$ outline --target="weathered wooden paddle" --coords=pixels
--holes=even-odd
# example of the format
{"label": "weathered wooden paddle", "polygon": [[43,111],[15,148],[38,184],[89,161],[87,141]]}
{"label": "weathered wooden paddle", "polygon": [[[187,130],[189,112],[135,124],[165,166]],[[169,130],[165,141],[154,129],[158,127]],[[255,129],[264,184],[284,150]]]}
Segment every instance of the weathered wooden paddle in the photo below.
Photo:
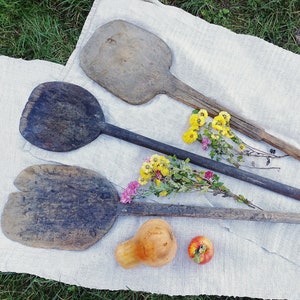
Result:
{"label": "weathered wooden paddle", "polygon": [[91,170],[73,166],[44,164],[28,167],[19,174],[14,183],[21,192],[15,192],[9,195],[9,199],[5,205],[1,220],[3,233],[10,239],[31,247],[53,248],[69,250],[82,250],[88,248],[102,238],[110,229],[119,215],[150,216],[189,217],[218,219],[278,222],[300,224],[300,214],[295,213],[270,212],[258,210],[202,207],[198,206],[172,205],[155,203],[133,203],[124,205],[120,203],[118,193],[114,187],[106,178]]}
{"label": "weathered wooden paddle", "polygon": [[150,100],[156,95],[165,93],[171,97],[195,108],[205,108],[211,116],[217,115],[220,111],[225,110],[231,114],[231,126],[246,135],[256,140],[265,142],[279,149],[300,161],[300,150],[294,146],[268,133],[262,128],[254,124],[250,121],[240,116],[235,112],[200,93],[184,83],[171,74],[170,69],[172,62],[172,57],[171,52],[167,44],[155,35],[141,28],[122,20],[115,20],[98,28],[81,51],[80,56],[80,64],[82,68],[89,77],[118,97],[132,104],[142,104]]}
{"label": "weathered wooden paddle", "polygon": [[20,131],[24,138],[34,145],[43,149],[51,151],[63,152],[77,149],[91,142],[95,139],[102,133],[111,136],[169,155],[175,155],[180,159],[184,160],[189,158],[191,163],[256,185],[298,200],[300,200],[300,189],[289,186],[233,167],[192,153],[154,140],[115,126],[106,122],[101,108],[97,100],[92,94],[82,87],[72,84],[64,82],[47,82],[39,85],[33,90],[23,111],[20,122]]}

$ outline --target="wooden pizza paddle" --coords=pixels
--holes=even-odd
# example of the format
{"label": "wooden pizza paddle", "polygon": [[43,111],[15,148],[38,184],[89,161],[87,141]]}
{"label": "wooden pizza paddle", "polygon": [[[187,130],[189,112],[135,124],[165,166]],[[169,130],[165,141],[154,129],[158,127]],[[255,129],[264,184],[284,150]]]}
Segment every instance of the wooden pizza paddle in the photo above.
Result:
{"label": "wooden pizza paddle", "polygon": [[31,94],[21,116],[19,129],[24,138],[34,145],[43,149],[51,151],[63,152],[77,149],[88,144],[98,137],[102,133],[141,146],[169,155],[174,155],[178,158],[184,160],[189,158],[191,163],[239,179],[284,195],[295,199],[300,200],[300,189],[289,186],[254,174],[192,153],[154,140],[118,127],[105,122],[104,114],[97,100],[92,94],[82,87],[72,84],[64,82],[47,82],[41,84],[34,89]]}
{"label": "wooden pizza paddle", "polygon": [[3,211],[1,222],[3,233],[10,239],[31,247],[52,248],[70,250],[84,250],[99,241],[110,229],[119,215],[151,216],[187,217],[219,219],[278,222],[300,224],[300,214],[294,213],[270,212],[259,210],[219,208],[152,203],[142,203],[120,204],[118,193],[114,187],[107,179],[96,172],[86,169],[74,166],[45,164],[28,167],[19,174],[14,183],[20,192],[11,193]]}
{"label": "wooden pizza paddle", "polygon": [[118,97],[131,104],[142,104],[148,101],[158,94],[166,94],[171,97],[195,108],[205,108],[211,116],[215,116],[221,111],[225,110],[231,114],[231,126],[246,135],[256,140],[265,142],[277,148],[300,161],[300,150],[294,146],[270,134],[260,127],[248,120],[240,116],[235,112],[221,105],[214,100],[205,96],[184,83],[171,74],[170,69],[172,62],[172,54],[167,44],[155,35],[137,26],[122,20],[114,20],[98,28],[81,51],[80,56],[80,64],[82,68],[89,77]]}

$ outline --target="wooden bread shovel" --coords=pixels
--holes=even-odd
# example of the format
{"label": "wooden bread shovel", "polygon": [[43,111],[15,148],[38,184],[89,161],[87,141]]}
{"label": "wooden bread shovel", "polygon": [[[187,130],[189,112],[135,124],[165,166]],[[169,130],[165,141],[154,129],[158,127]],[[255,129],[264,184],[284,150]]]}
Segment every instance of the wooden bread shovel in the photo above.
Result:
{"label": "wooden bread shovel", "polygon": [[96,139],[100,134],[104,134],[144,147],[169,155],[174,155],[183,160],[189,158],[191,163],[256,185],[295,199],[300,200],[300,189],[286,185],[282,183],[227,165],[163,143],[146,137],[116,126],[112,124],[105,122],[105,117],[98,101],[90,92],[79,86],[65,82],[47,82],[39,85],[33,90],[23,111],[20,121],[20,132],[24,138],[34,145],[43,149],[51,151],[63,152],[77,149],[86,145]]}
{"label": "wooden bread shovel", "polygon": [[231,114],[231,126],[242,133],[256,140],[265,142],[277,148],[300,161],[300,150],[294,146],[268,133],[262,128],[254,124],[250,121],[240,116],[235,112],[198,92],[178,79],[170,73],[170,69],[172,62],[172,57],[171,52],[167,44],[155,35],[141,28],[122,20],[115,20],[104,25],[97,29],[81,51],[80,56],[80,64],[82,68],[89,77],[118,97],[132,104],[142,104],[148,101],[158,94],[165,93],[171,97],[195,108],[205,108],[211,116],[215,116],[221,111],[225,110]]}
{"label": "wooden bread shovel", "polygon": [[2,231],[10,239],[31,247],[52,248],[70,250],[82,250],[89,247],[101,239],[110,229],[119,215],[148,216],[186,217],[220,219],[277,222],[300,224],[300,214],[296,213],[270,212],[259,210],[219,208],[152,203],[140,203],[120,204],[118,193],[114,187],[106,178],[91,170],[73,166],[44,164],[28,167],[19,174],[15,181],[15,186],[21,191],[10,194],[8,201],[5,205],[1,220]]}

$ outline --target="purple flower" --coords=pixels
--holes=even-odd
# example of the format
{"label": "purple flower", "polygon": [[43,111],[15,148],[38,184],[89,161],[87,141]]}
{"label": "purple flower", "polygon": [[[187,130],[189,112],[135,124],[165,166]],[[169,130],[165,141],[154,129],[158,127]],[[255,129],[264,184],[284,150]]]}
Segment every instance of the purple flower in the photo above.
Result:
{"label": "purple flower", "polygon": [[206,144],[202,144],[202,148],[204,151],[208,150],[208,145]]}
{"label": "purple flower", "polygon": [[208,180],[210,180],[214,175],[215,174],[211,171],[206,171],[204,175],[204,177]]}
{"label": "purple flower", "polygon": [[134,197],[137,193],[139,185],[138,181],[134,181],[130,182],[125,190],[121,193],[120,202],[123,203],[130,203],[133,199]]}
{"label": "purple flower", "polygon": [[212,144],[211,143],[210,139],[206,137],[205,136],[202,140],[202,148],[203,150],[207,150],[208,149],[208,145]]}
{"label": "purple flower", "polygon": [[205,137],[202,139],[202,143],[209,144],[207,145],[211,144],[211,142],[209,138],[208,137]]}

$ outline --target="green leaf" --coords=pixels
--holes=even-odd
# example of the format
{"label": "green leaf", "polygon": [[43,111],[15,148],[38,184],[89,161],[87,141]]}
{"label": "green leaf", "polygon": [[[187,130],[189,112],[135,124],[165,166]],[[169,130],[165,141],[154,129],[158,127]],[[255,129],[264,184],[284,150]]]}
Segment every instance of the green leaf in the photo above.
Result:
{"label": "green leaf", "polygon": [[214,158],[216,154],[215,151],[211,150],[209,154],[210,154],[210,158],[214,159],[212,158]]}
{"label": "green leaf", "polygon": [[240,162],[244,162],[243,156],[242,155],[238,155],[240,156],[237,156],[237,161]]}

